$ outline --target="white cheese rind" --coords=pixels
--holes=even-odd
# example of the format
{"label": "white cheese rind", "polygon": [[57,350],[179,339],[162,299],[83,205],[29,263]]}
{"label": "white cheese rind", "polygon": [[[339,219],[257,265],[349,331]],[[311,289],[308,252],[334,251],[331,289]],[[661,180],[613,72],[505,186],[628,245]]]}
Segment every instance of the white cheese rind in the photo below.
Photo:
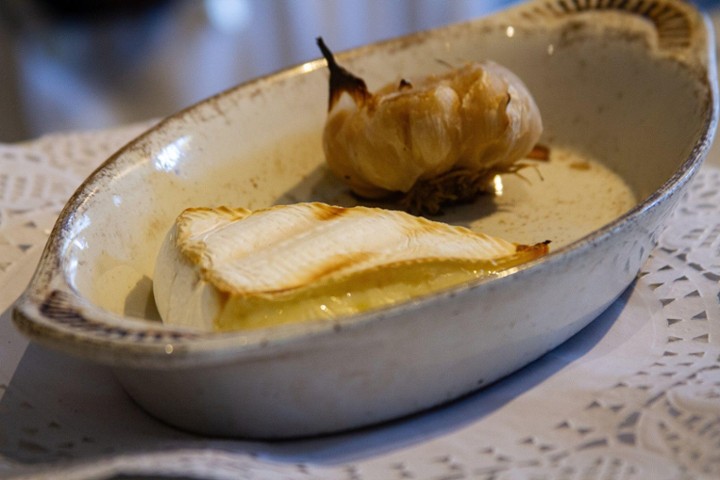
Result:
{"label": "white cheese rind", "polygon": [[[517,245],[504,240],[396,211],[362,207],[344,208],[317,203],[301,203],[249,212],[243,209],[190,209],[180,215],[161,248],[155,273],[155,296],[159,312],[166,323],[212,330],[226,308],[238,309],[238,302],[261,305],[264,317],[273,308],[264,301],[279,299],[285,310],[293,308],[292,299],[296,296],[307,303],[315,301],[308,291],[332,290],[339,284],[350,285],[355,277],[371,278],[374,271],[380,277],[390,269],[409,269],[422,265],[460,266],[467,269],[491,269],[496,262],[517,255]],[[417,286],[401,289],[398,300],[418,290]],[[347,313],[354,310],[342,306],[337,311]],[[391,302],[395,299],[390,295],[380,302]]]}

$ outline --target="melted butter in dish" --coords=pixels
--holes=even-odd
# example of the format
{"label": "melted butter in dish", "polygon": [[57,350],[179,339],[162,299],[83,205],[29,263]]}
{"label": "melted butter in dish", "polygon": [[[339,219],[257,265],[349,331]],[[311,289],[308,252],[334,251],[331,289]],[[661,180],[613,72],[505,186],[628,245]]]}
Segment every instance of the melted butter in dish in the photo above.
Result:
{"label": "melted butter in dish", "polygon": [[396,211],[363,207],[343,208],[320,203],[301,203],[252,211],[240,208],[192,208],[182,213],[169,233],[159,254],[155,273],[154,290],[158,309],[165,323],[220,331],[259,328],[282,324],[321,319],[332,319],[402,302],[502,271],[546,254],[548,247],[546,243],[524,246],[476,232]]}
{"label": "melted butter in dish", "polygon": [[442,220],[451,223],[464,224],[474,230],[524,243],[540,235],[552,241],[553,250],[578,240],[615,220],[638,204],[638,195],[622,177],[599,161],[577,151],[559,146],[552,146],[549,161],[536,163],[534,168],[527,168],[516,174],[505,174],[496,178],[499,191],[495,194],[479,198],[475,204],[448,211]]}

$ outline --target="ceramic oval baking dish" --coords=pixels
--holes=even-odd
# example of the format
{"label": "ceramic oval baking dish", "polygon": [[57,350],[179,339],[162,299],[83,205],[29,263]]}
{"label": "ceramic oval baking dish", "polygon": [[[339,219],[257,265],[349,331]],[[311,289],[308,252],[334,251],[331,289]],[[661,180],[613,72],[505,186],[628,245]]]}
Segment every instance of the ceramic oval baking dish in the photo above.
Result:
{"label": "ceramic oval baking dish", "polygon": [[[710,32],[704,19],[685,2],[668,0],[598,1],[537,0],[486,18],[376,44],[338,55],[339,61],[364,78],[372,88],[401,77],[441,71],[449,65],[488,58],[506,65],[523,79],[537,100],[546,126],[541,142],[551,149],[551,161],[523,174],[525,179],[505,178],[502,195],[447,212],[446,220],[470,225],[518,242],[553,240],[551,254],[494,278],[482,280],[387,309],[338,320],[247,332],[210,333],[166,327],[158,323],[152,300],[152,274],[159,245],[178,212],[189,206],[231,205],[252,208],[306,200],[354,201],[325,171],[319,140],[327,102],[327,73],[320,59],[234,88],[164,120],[119,151],[86,180],[62,211],[30,286],[17,303],[13,320],[34,341],[111,367],[129,394],[147,411],[176,426],[205,434],[273,438],[333,432],[378,422],[419,411],[471,392],[517,370],[575,334],[612,303],[634,279],[669,215],[705,156],[716,125],[715,74]],[[624,206],[615,206],[620,190],[598,200],[590,193],[612,176],[635,200]],[[549,175],[557,162],[565,166],[563,177]]]}

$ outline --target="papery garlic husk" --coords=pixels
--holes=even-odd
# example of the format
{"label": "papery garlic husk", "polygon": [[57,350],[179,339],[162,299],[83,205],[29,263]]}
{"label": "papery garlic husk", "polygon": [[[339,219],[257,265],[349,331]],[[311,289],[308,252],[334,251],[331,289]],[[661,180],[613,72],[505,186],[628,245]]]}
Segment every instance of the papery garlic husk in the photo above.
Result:
{"label": "papery garlic husk", "polygon": [[[471,63],[443,74],[396,82],[370,94],[364,82],[338,65],[327,47],[318,39],[331,71],[329,111],[323,134],[324,153],[330,170],[360,196],[374,200],[400,194],[404,205],[416,213],[437,213],[443,205],[468,201],[487,189],[490,180],[496,174],[516,171],[520,160],[530,152],[539,140],[543,127],[539,109],[525,84],[510,70],[492,61]],[[348,93],[352,101],[341,101],[342,93]]]}
{"label": "papery garlic husk", "polygon": [[523,246],[466,229],[428,220],[398,211],[363,207],[343,208],[320,203],[301,203],[252,211],[240,208],[191,208],[181,214],[168,234],[158,256],[154,279],[155,300],[164,323],[217,331],[252,329],[313,320],[334,319],[406,301],[504,270],[545,254],[548,245]]}

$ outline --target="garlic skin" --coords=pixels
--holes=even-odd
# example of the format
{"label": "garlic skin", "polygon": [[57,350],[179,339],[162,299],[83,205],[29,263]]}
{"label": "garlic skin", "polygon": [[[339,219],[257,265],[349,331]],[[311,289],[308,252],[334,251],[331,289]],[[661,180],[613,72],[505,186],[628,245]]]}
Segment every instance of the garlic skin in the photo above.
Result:
{"label": "garlic skin", "polygon": [[302,203],[253,211],[228,208],[191,208],[182,213],[168,233],[159,253],[154,276],[154,295],[163,323],[209,331],[252,329],[306,321],[328,320],[406,301],[506,269],[544,254],[549,250],[546,244],[525,247],[479,233],[395,211],[365,207],[343,208],[320,203]]}
{"label": "garlic skin", "polygon": [[[442,205],[472,200],[474,196],[486,190],[488,182],[495,174],[517,170],[516,163],[527,155],[537,143],[543,130],[540,112],[532,96],[522,81],[511,70],[491,61],[472,63],[446,73],[385,86],[373,94],[369,93],[362,81],[337,65],[329,51],[318,39],[331,71],[329,111],[323,133],[323,149],[329,169],[361,197],[379,199],[399,194],[405,198],[407,206],[422,213],[437,213]],[[343,92],[349,93],[353,101],[340,101]],[[449,175],[445,180],[437,181],[445,175]],[[348,77],[355,82],[345,81]]]}

